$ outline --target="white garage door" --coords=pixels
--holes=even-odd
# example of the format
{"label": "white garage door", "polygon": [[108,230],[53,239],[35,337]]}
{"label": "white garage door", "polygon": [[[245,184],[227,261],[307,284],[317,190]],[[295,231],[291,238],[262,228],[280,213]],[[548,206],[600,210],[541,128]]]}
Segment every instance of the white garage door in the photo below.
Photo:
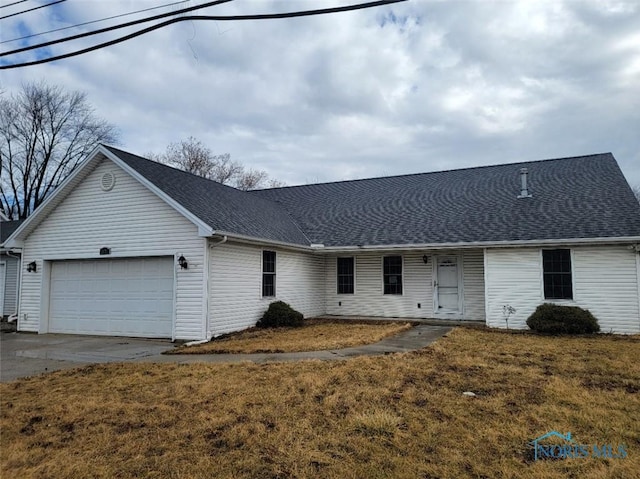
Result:
{"label": "white garage door", "polygon": [[108,259],[73,261],[60,261],[52,263],[50,287],[49,332],[56,333],[172,338],[174,268],[173,258]]}

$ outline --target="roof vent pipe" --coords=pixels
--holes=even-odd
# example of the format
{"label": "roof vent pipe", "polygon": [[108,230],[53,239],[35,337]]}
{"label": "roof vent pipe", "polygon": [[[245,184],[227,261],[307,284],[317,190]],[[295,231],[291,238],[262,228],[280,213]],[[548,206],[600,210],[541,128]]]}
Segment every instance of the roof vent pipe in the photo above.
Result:
{"label": "roof vent pipe", "polygon": [[528,169],[523,167],[520,171],[521,183],[521,192],[518,198],[529,198],[533,196],[528,192],[527,176],[528,178]]}

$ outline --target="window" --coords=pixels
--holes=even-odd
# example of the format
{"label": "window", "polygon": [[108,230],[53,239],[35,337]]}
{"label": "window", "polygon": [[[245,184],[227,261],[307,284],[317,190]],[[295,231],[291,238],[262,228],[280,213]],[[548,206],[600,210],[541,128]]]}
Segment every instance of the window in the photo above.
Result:
{"label": "window", "polygon": [[569,249],[556,249],[554,250],[543,250],[543,269],[544,295],[545,299],[573,299],[571,265],[571,254]]}
{"label": "window", "polygon": [[263,251],[263,264],[262,269],[263,273],[262,282],[262,297],[275,297],[276,262],[276,253],[273,251]]}
{"label": "window", "polygon": [[348,257],[346,258],[337,258],[337,294],[354,294],[354,257]]}
{"label": "window", "polygon": [[387,256],[383,258],[383,272],[384,294],[402,294],[402,256]]}

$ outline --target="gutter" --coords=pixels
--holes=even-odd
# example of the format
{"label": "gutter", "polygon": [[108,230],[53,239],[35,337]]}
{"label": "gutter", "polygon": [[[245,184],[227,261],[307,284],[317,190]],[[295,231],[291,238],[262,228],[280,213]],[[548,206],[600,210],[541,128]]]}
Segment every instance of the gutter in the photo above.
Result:
{"label": "gutter", "polygon": [[312,244],[307,246],[274,240],[270,240],[222,231],[213,231],[211,237],[222,236],[223,240],[218,244],[222,244],[229,240],[247,244],[260,245],[271,245],[286,249],[309,253],[324,254],[348,252],[369,251],[405,250],[466,249],[491,248],[510,248],[543,246],[586,245],[595,245],[618,244],[640,243],[640,236],[585,238],[554,239],[532,240],[500,241],[432,243],[406,244],[366,245],[328,246],[321,244]]}
{"label": "gutter", "polygon": [[640,236],[630,236],[628,237],[581,238],[559,239],[529,240],[505,241],[469,242],[447,243],[398,244],[378,245],[327,246],[320,248],[310,248],[315,251],[329,253],[336,252],[350,252],[380,250],[413,250],[436,249],[459,249],[496,248],[513,248],[531,246],[585,245],[624,244],[640,242]]}
{"label": "gutter", "polygon": [[[216,230],[211,233],[210,237],[221,236],[230,240],[242,243],[261,245],[274,245],[286,249],[308,252],[316,251],[316,248],[309,246],[275,240],[271,240],[262,238],[259,238],[223,231]],[[222,242],[218,244],[228,241],[226,239]]]}

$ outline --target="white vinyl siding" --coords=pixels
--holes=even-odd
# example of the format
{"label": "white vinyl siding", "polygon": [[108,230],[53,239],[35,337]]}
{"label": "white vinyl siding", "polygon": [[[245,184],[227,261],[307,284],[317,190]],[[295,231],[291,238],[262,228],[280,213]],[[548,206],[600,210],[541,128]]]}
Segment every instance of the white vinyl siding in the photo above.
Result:
{"label": "white vinyl siding", "polygon": [[484,296],[485,292],[484,277],[484,258],[482,250],[471,250],[463,252],[463,279],[464,315],[465,319],[481,321],[485,321],[485,307]]}
{"label": "white vinyl siding", "polygon": [[[448,316],[453,319],[484,320],[484,276],[481,250],[471,250],[462,252],[409,251],[392,254],[403,256],[403,295],[383,295],[383,257],[389,253],[369,252],[355,255],[355,295],[337,295],[337,285],[336,256],[327,256],[327,269],[325,280],[327,314],[334,315],[417,318],[436,318],[440,317],[434,312],[433,297],[434,291],[433,276],[434,258],[435,254],[458,255],[462,258],[462,270],[464,298],[463,311],[460,315]],[[422,261],[425,254],[429,258],[426,264]]]}
{"label": "white vinyl siding", "polygon": [[509,317],[509,328],[526,328],[526,320],[537,306],[545,302],[574,305],[587,309],[598,319],[602,332],[627,333],[640,333],[640,315],[638,303],[638,275],[635,252],[622,245],[618,246],[572,246],[573,290],[573,300],[545,300],[543,295],[542,264],[541,248],[497,249],[488,249],[486,253],[486,265],[487,325],[494,327],[506,327],[502,310],[504,305],[511,305],[517,311]]}
{"label": "white vinyl siding", "polygon": [[509,316],[509,328],[526,328],[525,322],[527,318],[543,300],[542,291],[542,266],[540,249],[488,249],[485,253],[485,275],[487,310],[487,324],[492,327],[507,327],[503,313],[503,307],[508,304],[517,310]]}
{"label": "white vinyl siding", "polygon": [[590,310],[599,321],[602,332],[628,333],[640,333],[640,315],[638,299],[638,280],[635,253],[626,246],[573,248],[573,258],[574,303],[579,306]]}
{"label": "white vinyl siding", "polygon": [[[203,276],[205,239],[198,236],[197,227],[109,160],[103,160],[25,240],[23,252],[23,265],[36,260],[37,273],[28,273],[23,270],[19,320],[19,330],[47,332],[47,324],[41,324],[40,308],[48,308],[48,304],[41,304],[41,299],[46,300],[49,292],[43,290],[43,273],[48,271],[43,261],[98,258],[100,247],[111,247],[110,258],[168,256],[184,255],[188,262],[188,270],[176,270],[175,311],[175,338],[188,340],[205,339],[203,300]],[[115,173],[116,179],[114,188],[106,193],[100,186],[102,175],[107,172]],[[49,281],[45,277],[45,288]]]}
{"label": "white vinyl siding", "polygon": [[280,300],[288,303],[306,317],[324,314],[324,256],[294,252],[288,250],[276,249],[277,275],[276,297],[262,297],[262,247],[228,243],[210,249],[209,309],[211,334],[214,336],[254,326],[271,302]]}
{"label": "white vinyl siding", "polygon": [[3,304],[1,310],[3,315],[8,316],[17,313],[18,295],[18,286],[19,260],[15,258],[4,254],[0,256],[0,262],[5,263],[5,270]]}

